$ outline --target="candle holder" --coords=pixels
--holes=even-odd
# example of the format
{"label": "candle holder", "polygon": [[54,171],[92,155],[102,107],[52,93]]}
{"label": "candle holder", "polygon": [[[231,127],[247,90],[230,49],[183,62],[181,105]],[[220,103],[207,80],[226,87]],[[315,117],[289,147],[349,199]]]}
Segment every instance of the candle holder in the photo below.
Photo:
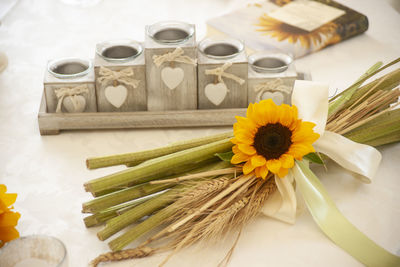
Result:
{"label": "candle holder", "polygon": [[275,104],[279,105],[283,103],[287,104],[291,104],[291,95],[297,75],[293,62],[293,58],[289,55],[278,52],[257,52],[248,57],[249,66],[248,73],[248,103],[254,103],[266,99],[272,99]]}
{"label": "candle holder", "polygon": [[97,112],[95,88],[94,73],[91,60],[76,58],[64,58],[62,59],[52,60],[48,62],[47,70],[44,79],[44,89],[47,107],[47,112],[52,113],[69,113],[92,112]]}
{"label": "candle holder", "polygon": [[204,109],[227,108],[243,108],[247,107],[247,87],[248,65],[243,43],[239,40],[227,38],[206,38],[199,43],[198,64],[198,109]]}
{"label": "candle holder", "polygon": [[147,109],[146,88],[146,71],[142,45],[132,40],[116,40],[103,42],[96,45],[96,51],[94,63],[96,82],[97,104],[99,112],[113,112],[142,111]]}
{"label": "candle holder", "polygon": [[184,22],[169,21],[165,22],[161,22],[146,26],[145,45],[146,76],[147,88],[147,100],[148,110],[158,111],[159,110],[185,110],[197,108],[197,92],[196,53],[195,26]]}

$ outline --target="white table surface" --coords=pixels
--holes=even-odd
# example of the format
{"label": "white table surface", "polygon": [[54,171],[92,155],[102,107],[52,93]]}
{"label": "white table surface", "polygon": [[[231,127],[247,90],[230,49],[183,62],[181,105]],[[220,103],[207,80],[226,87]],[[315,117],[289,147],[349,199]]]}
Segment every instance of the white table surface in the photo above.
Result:
{"label": "white table surface", "polygon": [[[82,222],[81,203],[92,198],[83,189],[83,182],[105,175],[119,169],[115,168],[90,171],[85,168],[85,159],[89,157],[134,151],[166,145],[170,142],[223,131],[229,128],[145,130],[80,131],[64,132],[56,136],[40,136],[37,121],[37,113],[42,93],[42,79],[47,59],[68,56],[93,57],[95,44],[106,39],[123,38],[143,39],[145,25],[161,20],[171,19],[188,21],[196,24],[199,40],[205,35],[205,20],[243,5],[240,0],[187,0],[159,1],[106,0],[93,7],[83,8],[68,6],[57,0],[21,0],[2,22],[0,29],[0,50],[6,53],[9,59],[9,66],[0,76],[0,183],[5,183],[10,192],[18,192],[18,198],[14,208],[22,214],[18,227],[21,235],[42,234],[57,236],[67,245],[70,266],[85,266],[92,258],[108,250],[106,243],[98,240],[95,234],[100,228],[87,230]],[[329,172],[319,169],[315,170],[339,208],[349,220],[373,240],[391,252],[400,255],[400,144],[381,147],[383,160],[375,180],[371,185],[361,184],[338,166],[332,163],[328,164]],[[261,216],[245,228],[229,266],[360,266],[362,265],[334,244],[319,230],[307,210],[299,216],[295,225],[290,225]],[[400,56],[400,14],[386,2],[370,0],[341,1],[369,17],[370,29],[362,35],[296,61],[297,67],[311,70],[313,79],[329,83],[332,91],[343,89],[357,78],[370,66],[378,60],[389,61]],[[231,243],[233,235],[226,240],[201,250],[187,251],[176,256],[166,266],[215,266],[217,259],[224,256]],[[161,255],[150,258],[126,262],[117,266],[153,266],[161,261]]]}

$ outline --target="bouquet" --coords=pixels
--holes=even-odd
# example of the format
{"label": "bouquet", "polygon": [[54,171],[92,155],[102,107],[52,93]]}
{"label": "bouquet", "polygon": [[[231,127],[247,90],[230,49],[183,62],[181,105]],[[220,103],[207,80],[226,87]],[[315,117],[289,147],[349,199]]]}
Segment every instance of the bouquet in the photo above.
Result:
{"label": "bouquet", "polygon": [[[125,164],[128,169],[86,182],[84,188],[96,198],[83,204],[83,213],[92,213],[83,220],[87,227],[104,224],[105,226],[97,235],[100,240],[106,240],[132,224],[138,223],[108,243],[112,252],[102,254],[91,262],[94,267],[101,262],[143,257],[166,251],[171,252],[159,266],[167,262],[169,258],[185,247],[203,240],[217,239],[234,230],[238,230],[238,240],[242,228],[259,213],[290,223],[294,223],[297,205],[295,191],[299,191],[304,199],[307,207],[318,225],[329,238],[366,266],[389,266],[400,265],[400,258],[388,252],[376,244],[353,226],[339,211],[319,180],[311,170],[310,164],[323,164],[328,158],[333,160],[349,171],[362,182],[370,184],[380,163],[381,154],[373,147],[400,141],[400,109],[396,109],[400,92],[400,69],[396,69],[371,82],[365,83],[369,78],[399,62],[400,58],[384,66],[380,63],[375,64],[351,86],[328,101],[328,85],[308,81],[296,81],[292,97],[292,105],[275,105],[271,99],[248,105],[246,117],[238,117],[231,132],[176,143],[160,148],[139,152],[87,159],[87,165],[89,169]],[[154,234],[133,249],[123,249],[128,245],[145,234],[155,230]],[[222,262],[227,263],[234,250],[237,239]]]}

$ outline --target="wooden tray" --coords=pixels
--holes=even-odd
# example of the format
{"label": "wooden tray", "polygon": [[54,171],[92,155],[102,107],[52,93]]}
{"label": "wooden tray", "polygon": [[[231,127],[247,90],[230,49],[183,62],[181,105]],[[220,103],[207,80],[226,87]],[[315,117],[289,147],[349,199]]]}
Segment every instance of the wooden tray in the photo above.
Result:
{"label": "wooden tray", "polygon": [[41,135],[56,135],[62,130],[78,130],[101,129],[123,129],[146,128],[160,128],[191,127],[214,126],[232,126],[236,121],[235,116],[245,116],[247,108],[233,109],[192,110],[172,111],[154,111],[132,112],[107,112],[85,113],[47,113],[46,101],[43,94],[38,115],[38,122]]}

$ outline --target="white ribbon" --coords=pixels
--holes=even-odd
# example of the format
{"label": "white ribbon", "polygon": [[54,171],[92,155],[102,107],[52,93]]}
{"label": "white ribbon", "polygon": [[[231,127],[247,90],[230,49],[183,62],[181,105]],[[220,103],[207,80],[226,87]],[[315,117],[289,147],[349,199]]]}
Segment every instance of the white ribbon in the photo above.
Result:
{"label": "white ribbon", "polygon": [[57,107],[56,109],[56,113],[61,113],[62,111],[62,104],[65,97],[69,96],[71,97],[71,101],[75,108],[77,108],[78,104],[78,100],[76,98],[77,95],[81,95],[85,93],[88,94],[89,92],[88,86],[85,83],[84,85],[80,85],[75,87],[65,87],[59,88],[54,90],[55,94],[58,99]]}
{"label": "white ribbon", "polygon": [[[328,112],[328,86],[324,84],[310,81],[296,81],[294,87],[292,95],[292,104],[297,106],[298,110],[299,118],[305,121],[310,121],[316,123],[314,131],[320,134],[320,138],[314,143],[314,148],[319,152],[323,153],[346,169],[353,173],[356,178],[365,183],[370,183],[377,170],[381,160],[381,155],[379,151],[370,146],[354,142],[338,134],[325,130]],[[294,223],[296,217],[297,203],[295,191],[296,172],[291,169],[286,177],[280,178],[275,175],[275,179],[278,189],[271,196],[262,210],[262,213],[266,215],[288,223]]]}

